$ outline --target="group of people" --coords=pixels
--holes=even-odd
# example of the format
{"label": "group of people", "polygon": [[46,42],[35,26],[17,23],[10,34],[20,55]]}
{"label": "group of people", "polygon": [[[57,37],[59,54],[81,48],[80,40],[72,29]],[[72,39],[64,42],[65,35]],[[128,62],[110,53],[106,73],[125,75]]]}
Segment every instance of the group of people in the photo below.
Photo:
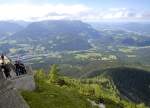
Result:
{"label": "group of people", "polygon": [[1,72],[3,72],[6,78],[11,78],[11,74],[10,73],[12,68],[16,74],[16,76],[22,75],[27,73],[26,70],[26,69],[24,65],[21,61],[15,61],[15,64],[12,64],[11,61],[9,63],[7,59],[6,61],[5,58],[4,54],[2,54],[0,60],[1,58],[1,67],[0,65]]}
{"label": "group of people", "polygon": [[27,73],[25,67],[23,63],[20,62],[22,61],[15,61],[15,65],[14,63],[15,67],[15,71],[17,76],[22,75]]}

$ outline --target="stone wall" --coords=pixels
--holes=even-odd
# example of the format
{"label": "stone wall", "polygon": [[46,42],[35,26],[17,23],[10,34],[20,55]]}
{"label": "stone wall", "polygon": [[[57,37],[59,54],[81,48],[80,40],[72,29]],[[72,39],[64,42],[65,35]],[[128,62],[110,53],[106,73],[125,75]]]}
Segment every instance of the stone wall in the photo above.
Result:
{"label": "stone wall", "polygon": [[0,108],[29,108],[29,107],[26,102],[25,102],[23,98],[19,93],[18,91],[12,88],[10,88],[0,93]]}
{"label": "stone wall", "polygon": [[21,90],[30,90],[31,91],[35,89],[35,84],[33,76],[34,75],[30,75],[26,74],[28,75],[24,75],[17,77],[13,78],[12,80],[11,78],[12,85],[13,83],[14,88]]}
{"label": "stone wall", "polygon": [[[1,76],[0,79],[0,108],[29,108],[28,104],[25,102],[23,98],[20,94],[13,86],[11,82],[11,81],[4,79],[5,78]],[[4,74],[0,74],[1,75],[2,75]],[[1,70],[0,72],[1,73]]]}
{"label": "stone wall", "polygon": [[0,68],[0,108],[29,108],[28,104],[25,101],[21,95],[18,91],[19,89],[24,90],[34,90],[35,88],[35,84],[33,76],[33,74],[30,74],[22,75],[18,77],[14,76],[10,79],[6,79],[3,73]]}

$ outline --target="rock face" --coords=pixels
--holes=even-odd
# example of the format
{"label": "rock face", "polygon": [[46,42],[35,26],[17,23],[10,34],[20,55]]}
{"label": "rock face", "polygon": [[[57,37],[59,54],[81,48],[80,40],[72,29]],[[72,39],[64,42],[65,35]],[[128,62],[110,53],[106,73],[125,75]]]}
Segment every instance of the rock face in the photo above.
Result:
{"label": "rock face", "polygon": [[0,68],[0,108],[29,108],[29,107],[26,102],[25,102],[23,98],[19,93],[14,87],[11,81],[5,79],[5,78],[2,71],[1,70]]}

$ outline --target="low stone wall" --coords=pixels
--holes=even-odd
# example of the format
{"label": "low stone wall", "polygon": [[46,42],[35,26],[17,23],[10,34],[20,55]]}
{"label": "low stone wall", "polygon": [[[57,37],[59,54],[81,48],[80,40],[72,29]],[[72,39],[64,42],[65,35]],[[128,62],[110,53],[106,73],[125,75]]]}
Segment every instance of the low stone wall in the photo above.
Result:
{"label": "low stone wall", "polygon": [[9,81],[13,82],[12,83],[14,88],[21,90],[30,90],[31,91],[35,89],[35,84],[34,80],[33,75],[21,75],[23,76],[15,77]]}

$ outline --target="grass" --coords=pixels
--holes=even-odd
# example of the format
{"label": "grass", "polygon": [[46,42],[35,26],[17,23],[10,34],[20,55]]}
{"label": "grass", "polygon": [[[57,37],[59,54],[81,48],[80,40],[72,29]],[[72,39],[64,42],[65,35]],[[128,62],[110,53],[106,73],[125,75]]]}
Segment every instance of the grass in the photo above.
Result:
{"label": "grass", "polygon": [[[119,96],[118,91],[115,86],[110,80],[99,77],[101,76],[95,78],[80,80],[74,79],[67,77],[61,77],[59,76],[61,83],[50,83],[49,79],[45,75],[43,71],[41,70],[35,74],[35,80],[37,87],[38,88],[34,91],[21,91],[22,95],[27,102],[29,104],[30,108],[99,108],[95,106],[92,106],[88,99],[95,101],[97,104],[99,100],[99,98],[102,98],[104,101],[105,106],[106,104],[106,108],[147,108],[144,104],[140,104],[138,105],[129,101],[125,100]],[[63,81],[64,79],[64,83]],[[63,87],[62,85],[63,83]]]}
{"label": "grass", "polygon": [[90,103],[86,100],[87,99],[83,97],[85,96],[80,95],[78,92],[73,89],[69,89],[66,87],[60,87],[55,85],[51,85],[45,84],[39,89],[41,90],[31,91],[33,92],[27,91],[23,91],[22,94],[24,98],[27,102],[31,108],[95,108],[93,107],[92,107]]}

